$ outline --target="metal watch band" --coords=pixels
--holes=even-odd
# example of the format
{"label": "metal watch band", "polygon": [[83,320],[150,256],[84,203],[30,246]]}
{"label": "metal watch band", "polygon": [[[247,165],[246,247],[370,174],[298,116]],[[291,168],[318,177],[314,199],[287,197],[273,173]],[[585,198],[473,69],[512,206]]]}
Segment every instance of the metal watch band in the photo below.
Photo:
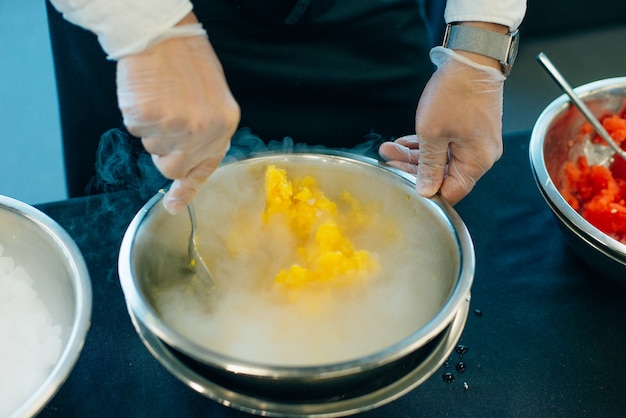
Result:
{"label": "metal watch band", "polygon": [[476,53],[482,55],[498,60],[501,63],[503,74],[508,75],[516,55],[517,51],[517,38],[518,32],[504,34],[472,26],[453,24],[449,24],[446,28],[444,39],[443,46],[448,48],[453,49]]}

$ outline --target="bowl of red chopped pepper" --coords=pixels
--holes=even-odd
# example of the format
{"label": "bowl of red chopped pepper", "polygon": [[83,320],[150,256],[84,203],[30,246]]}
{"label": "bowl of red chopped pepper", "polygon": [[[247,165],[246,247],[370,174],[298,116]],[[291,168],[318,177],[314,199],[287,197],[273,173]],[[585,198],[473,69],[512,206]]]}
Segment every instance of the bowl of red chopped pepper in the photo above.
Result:
{"label": "bowl of red chopped pepper", "polygon": [[[549,104],[539,116],[532,130],[529,150],[531,166],[538,188],[554,215],[567,241],[583,260],[602,275],[626,286],[626,163],[594,130],[592,126],[572,103],[566,95],[562,95]],[[591,82],[574,89],[622,149],[626,150],[626,77],[618,77]]]}

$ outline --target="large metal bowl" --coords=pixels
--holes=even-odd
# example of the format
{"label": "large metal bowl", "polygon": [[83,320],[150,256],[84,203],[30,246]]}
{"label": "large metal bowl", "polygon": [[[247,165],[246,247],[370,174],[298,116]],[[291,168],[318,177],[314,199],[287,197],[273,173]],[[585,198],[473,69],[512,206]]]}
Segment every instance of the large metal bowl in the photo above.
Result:
{"label": "large metal bowl", "polygon": [[[27,204],[5,196],[0,196],[0,242],[5,247],[4,256],[13,258],[15,264],[24,268],[33,280],[33,288],[49,312],[53,321],[61,327],[61,346],[60,355],[55,365],[42,383],[18,408],[9,414],[10,417],[30,417],[36,415],[51,399],[68,377],[80,355],[90,324],[92,308],[92,290],[87,268],[80,251],[68,233],[53,220],[37,209]],[[21,318],[12,318],[19,323]]]}
{"label": "large metal bowl", "polygon": [[[270,364],[236,357],[199,344],[185,337],[164,320],[154,303],[155,297],[174,280],[183,280],[181,264],[186,260],[189,219],[186,213],[173,216],[165,212],[161,204],[162,194],[155,195],[136,216],[129,226],[122,242],[119,260],[119,274],[130,315],[140,336],[155,357],[171,372],[189,386],[215,401],[244,411],[270,416],[334,416],[370,409],[390,401],[410,390],[430,376],[447,358],[460,337],[467,315],[475,263],[473,246],[467,229],[452,207],[438,198],[428,199],[419,197],[415,191],[414,177],[389,168],[369,158],[335,153],[321,154],[298,153],[263,155],[224,165],[213,174],[195,201],[220,200],[218,190],[223,179],[234,179],[234,184],[262,189],[253,179],[262,175],[268,165],[274,164],[296,173],[313,175],[320,180],[320,187],[346,189],[372,197],[383,196],[396,206],[405,207],[411,221],[424,232],[426,238],[422,243],[429,258],[440,267],[437,277],[425,281],[441,299],[441,303],[426,323],[380,350],[360,357],[332,363],[305,365]],[[197,205],[198,219],[207,215],[198,210],[203,205]],[[420,294],[414,294],[414,302],[420,304]],[[419,279],[420,271],[414,271],[415,279]],[[219,291],[221,278],[217,277]]]}
{"label": "large metal bowl", "polygon": [[[588,143],[576,141],[581,127],[586,120],[577,108],[572,104],[566,95],[562,95],[549,104],[539,116],[532,131],[529,150],[531,166],[538,188],[556,219],[567,241],[575,251],[585,262],[602,275],[626,286],[626,246],[593,226],[568,204],[559,191],[564,177],[564,164],[569,161],[574,162],[581,155],[596,154],[598,149],[591,153]],[[622,113],[626,108],[626,77],[599,80],[576,88],[576,92],[592,111],[596,117],[600,118],[608,114]]]}

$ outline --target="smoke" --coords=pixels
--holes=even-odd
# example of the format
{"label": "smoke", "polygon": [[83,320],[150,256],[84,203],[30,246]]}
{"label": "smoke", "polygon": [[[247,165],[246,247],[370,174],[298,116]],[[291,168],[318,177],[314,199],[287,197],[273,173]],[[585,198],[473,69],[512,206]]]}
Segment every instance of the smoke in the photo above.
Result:
{"label": "smoke", "polygon": [[[231,141],[231,147],[224,160],[225,163],[247,158],[257,153],[270,152],[280,152],[285,153],[322,151],[332,149],[321,145],[313,145],[295,142],[291,137],[285,137],[282,141],[276,140],[272,140],[266,143],[259,137],[251,132],[251,128],[241,128],[236,132]],[[380,135],[375,133],[369,133],[362,138],[362,142],[351,148],[331,148],[341,151],[368,156],[372,158],[379,159],[378,148],[386,139]]]}
{"label": "smoke", "polygon": [[[405,338],[431,320],[442,306],[455,280],[457,267],[456,247],[436,216],[420,199],[409,199],[411,186],[359,164],[315,164],[287,158],[277,166],[285,169],[291,178],[312,175],[327,198],[337,203],[336,222],[358,250],[366,250],[377,262],[381,269],[361,280],[344,286],[333,283],[331,269],[327,271],[329,280],[312,283],[290,295],[274,285],[277,273],[316,253],[297,242],[293,227],[277,219],[267,223],[263,217],[266,200],[264,191],[267,162],[262,159],[245,164],[231,164],[214,173],[197,199],[198,227],[198,247],[210,268],[218,289],[209,303],[205,292],[196,292],[194,285],[170,272],[172,250],[159,253],[157,245],[150,250],[149,299],[166,324],[201,346],[237,359],[265,364],[302,366],[334,363],[369,355]],[[172,223],[159,226],[171,237],[178,232],[178,244],[172,246],[174,254],[185,254],[186,229]],[[259,143],[246,136],[252,149],[258,150]],[[355,200],[341,201],[346,191]],[[285,151],[293,149],[288,142]],[[271,145],[259,149],[273,149]]]}
{"label": "smoke", "polygon": [[[297,251],[280,229],[267,230],[259,218],[264,206],[263,179],[255,170],[231,171],[225,167],[213,175],[197,201],[196,211],[204,213],[199,219],[200,237],[199,246],[220,288],[216,305],[207,306],[205,294],[191,292],[187,282],[172,273],[173,255],[185,254],[186,246],[182,245],[172,252],[163,244],[152,246],[149,256],[152,260],[147,276],[153,284],[154,305],[168,325],[197,343],[234,358],[269,364],[294,365],[328,364],[370,354],[404,338],[434,317],[448,293],[456,268],[447,253],[454,248],[433,224],[432,216],[420,215],[402,187],[397,187],[383,176],[368,176],[368,170],[347,170],[338,182],[338,167],[320,170],[314,173],[322,189],[333,201],[346,189],[361,202],[372,202],[360,212],[369,227],[353,235],[355,245],[374,254],[382,269],[367,285],[333,290],[328,297],[306,299],[304,308],[297,304],[276,303],[281,294],[272,291],[271,284],[277,272],[293,263],[289,256]],[[98,183],[109,190],[134,189],[154,194],[163,179],[137,139],[115,129],[104,136],[98,154]],[[317,152],[328,148],[297,143],[291,138],[266,143],[247,128],[241,128],[234,136],[224,162],[229,163],[265,152]],[[338,150],[378,158],[378,145],[384,140],[380,135],[370,134],[363,138],[364,142],[353,148]],[[162,229],[171,233],[163,243],[179,235],[185,242],[187,229]]]}
{"label": "smoke", "polygon": [[[110,193],[126,190],[135,191],[143,199],[150,197],[169,184],[169,180],[162,176],[154,164],[151,157],[144,149],[139,139],[120,129],[111,129],[101,136],[97,152],[95,168],[97,173],[90,183],[89,190],[93,193]],[[310,145],[303,143],[296,143],[291,137],[285,137],[282,141],[272,140],[266,143],[248,128],[241,128],[236,132],[231,141],[231,146],[222,163],[227,163],[245,159],[257,153],[270,152],[281,152],[285,153],[322,151],[330,148],[319,145]],[[337,150],[363,155],[379,160],[378,147],[386,139],[375,133],[371,133],[363,137],[363,142],[352,148],[337,148]]]}
{"label": "smoke", "polygon": [[144,150],[140,140],[119,129],[111,129],[101,136],[97,152],[95,168],[96,174],[89,186],[92,191],[107,193],[129,190],[136,191],[144,199],[154,194],[169,181],[162,176],[154,164],[149,154]]}

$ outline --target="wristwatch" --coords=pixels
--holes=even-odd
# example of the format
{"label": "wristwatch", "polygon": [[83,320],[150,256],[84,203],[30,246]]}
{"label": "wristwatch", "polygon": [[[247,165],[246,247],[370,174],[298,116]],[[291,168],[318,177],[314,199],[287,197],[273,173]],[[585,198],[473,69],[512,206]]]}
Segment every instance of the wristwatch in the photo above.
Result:
{"label": "wristwatch", "polygon": [[505,34],[472,26],[453,23],[447,25],[446,28],[443,43],[443,47],[475,53],[495,59],[500,62],[502,73],[508,77],[518,52],[519,40],[519,31],[517,30],[511,33]]}

